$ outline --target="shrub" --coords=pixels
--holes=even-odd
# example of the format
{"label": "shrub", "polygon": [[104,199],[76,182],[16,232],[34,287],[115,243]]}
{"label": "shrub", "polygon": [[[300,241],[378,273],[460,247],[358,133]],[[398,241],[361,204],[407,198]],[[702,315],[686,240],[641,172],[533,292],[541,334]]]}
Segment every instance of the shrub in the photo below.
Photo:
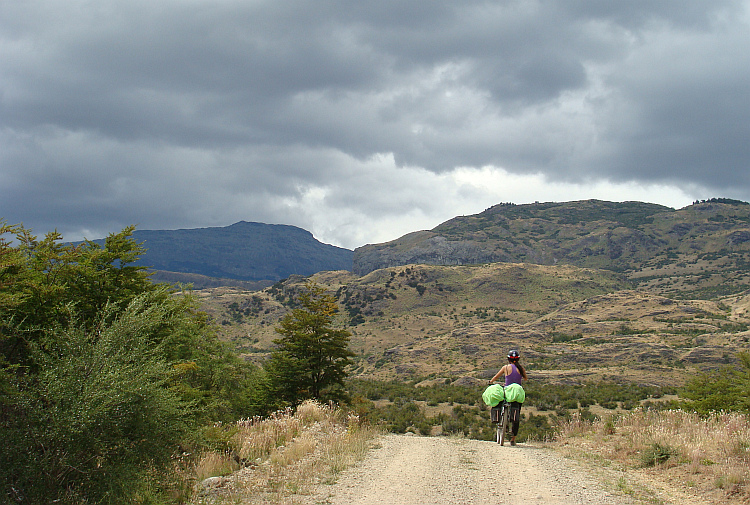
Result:
{"label": "shrub", "polygon": [[737,354],[739,361],[739,367],[726,366],[719,370],[708,373],[701,373],[693,378],[680,392],[680,396],[685,398],[685,407],[705,415],[711,412],[724,410],[750,413],[750,397],[748,393],[750,389],[750,352],[741,352]]}
{"label": "shrub", "polygon": [[677,451],[672,447],[666,444],[654,442],[646,449],[641,453],[640,460],[642,466],[649,467],[664,463],[677,454]]}
{"label": "shrub", "polygon": [[555,428],[551,425],[548,417],[543,415],[537,415],[529,414],[528,417],[522,414],[523,418],[519,428],[519,432],[517,440],[521,442],[528,440],[546,440],[554,436]]}
{"label": "shrub", "polygon": [[58,334],[54,353],[35,350],[32,354],[40,371],[35,376],[33,385],[18,384],[17,394],[6,408],[0,438],[0,454],[4,462],[2,476],[5,485],[32,503],[51,498],[64,502],[120,503],[140,491],[150,471],[167,472],[171,463],[170,457],[190,425],[191,409],[168,385],[171,370],[143,337],[162,323],[163,314],[154,308],[143,310],[136,299],[132,306],[111,324],[104,323],[96,330],[96,338],[78,328],[69,328]]}
{"label": "shrub", "polygon": [[[164,284],[151,283],[144,268],[132,265],[144,251],[131,237],[133,226],[106,238],[103,245],[89,241],[78,245],[62,244],[60,234],[50,233],[41,241],[21,227],[8,227],[0,222],[0,462],[0,496],[25,503],[123,503],[154,498],[171,484],[173,457],[200,423],[237,417],[237,413],[263,413],[268,404],[263,375],[243,362],[219,341],[205,315],[197,311],[193,298]],[[4,234],[15,234],[15,243],[4,240]]]}

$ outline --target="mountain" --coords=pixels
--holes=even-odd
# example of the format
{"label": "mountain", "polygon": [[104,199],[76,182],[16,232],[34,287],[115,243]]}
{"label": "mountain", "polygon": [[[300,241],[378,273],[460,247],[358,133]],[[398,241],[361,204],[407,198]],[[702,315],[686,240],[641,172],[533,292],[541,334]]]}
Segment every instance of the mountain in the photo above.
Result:
{"label": "mountain", "polygon": [[[358,354],[352,375],[365,378],[396,379],[449,377],[477,380],[493,376],[509,348],[518,348],[537,379],[554,382],[607,381],[675,386],[696,373],[736,362],[736,351],[750,350],[750,204],[731,200],[702,201],[679,210],[638,202],[616,203],[592,200],[577,202],[495,206],[479,214],[454,218],[429,231],[415,232],[389,243],[365,246],[355,250],[353,271],[320,271],[311,277],[336,297],[341,308],[340,323],[352,332],[351,348]],[[277,323],[290,309],[305,280],[302,276],[293,276],[257,292],[227,288],[206,289],[200,294],[204,310],[221,325],[223,335],[248,359],[261,361],[271,348]]]}
{"label": "mountain", "polygon": [[456,217],[430,230],[411,233],[390,242],[359,247],[354,251],[353,272],[361,276],[378,269],[410,264],[463,265],[499,262],[520,262],[547,265],[567,264],[581,267],[602,269],[623,273],[637,286],[647,286],[662,294],[706,298],[750,289],[750,203],[726,199],[711,199],[677,210],[659,205],[637,202],[618,203],[593,200],[559,203],[540,203],[524,205],[498,204],[476,215]]}
{"label": "mountain", "polygon": [[136,230],[133,234],[134,239],[142,243],[147,252],[138,263],[157,271],[160,279],[197,281],[203,276],[227,280],[250,281],[265,281],[266,285],[294,274],[307,275],[326,270],[351,270],[353,251],[321,243],[308,231],[290,225],[275,225],[241,221],[230,226],[172,230]]}

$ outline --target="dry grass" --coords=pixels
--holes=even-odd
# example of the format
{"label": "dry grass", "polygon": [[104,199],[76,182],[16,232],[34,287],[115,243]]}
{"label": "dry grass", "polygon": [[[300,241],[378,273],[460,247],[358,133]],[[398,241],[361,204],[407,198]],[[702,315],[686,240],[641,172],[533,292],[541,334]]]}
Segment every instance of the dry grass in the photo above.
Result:
{"label": "dry grass", "polygon": [[[621,490],[627,489],[633,494],[633,486],[647,487],[686,497],[700,496],[709,503],[750,503],[750,416],[736,413],[717,413],[705,419],[694,413],[679,410],[657,411],[639,409],[614,417],[588,422],[576,417],[562,427],[558,438],[552,445],[562,448],[571,455],[623,472],[616,485]],[[660,502],[652,494],[647,501]]]}
{"label": "dry grass", "polygon": [[202,481],[207,478],[217,476],[223,476],[228,475],[239,469],[239,463],[235,461],[230,453],[224,452],[207,452],[200,457],[195,468],[195,476],[198,481]]}
{"label": "dry grass", "polygon": [[[363,457],[380,431],[362,423],[358,417],[335,407],[306,401],[294,413],[290,408],[263,419],[257,418],[239,421],[231,441],[235,449],[233,454],[208,453],[201,458],[198,468],[215,469],[220,472],[228,465],[235,464],[235,471],[210,486],[199,488],[194,503],[228,504],[232,503],[253,504],[292,504],[298,501],[297,497],[310,492],[315,484],[334,482],[337,474]],[[199,480],[210,476],[204,471]]]}

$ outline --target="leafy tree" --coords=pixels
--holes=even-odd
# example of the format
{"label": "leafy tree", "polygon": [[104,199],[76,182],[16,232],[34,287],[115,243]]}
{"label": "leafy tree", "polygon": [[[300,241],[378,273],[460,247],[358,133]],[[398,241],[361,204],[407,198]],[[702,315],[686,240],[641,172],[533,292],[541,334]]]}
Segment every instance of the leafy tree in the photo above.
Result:
{"label": "leafy tree", "polygon": [[132,238],[132,226],[107,238],[103,246],[89,241],[79,245],[63,244],[59,233],[49,233],[40,241],[22,226],[9,226],[0,221],[0,462],[0,502],[45,503],[136,503],[149,482],[166,482],[176,444],[192,437],[193,429],[201,423],[266,413],[267,395],[264,372],[243,362],[218,339],[213,326],[190,295],[150,281],[144,267],[132,266],[144,250]]}
{"label": "leafy tree", "polygon": [[707,414],[713,411],[727,410],[732,411],[750,412],[750,352],[741,352],[737,354],[739,361],[739,367],[727,366],[715,371],[700,373],[687,383],[680,392],[680,396],[685,399],[685,406],[702,414]]}
{"label": "leafy tree", "polygon": [[277,347],[266,364],[266,368],[271,376],[274,390],[280,400],[296,405],[307,399],[340,399],[344,396],[343,387],[346,376],[346,367],[351,364],[351,357],[355,356],[348,347],[351,334],[343,329],[333,327],[334,317],[338,310],[335,297],[325,293],[324,289],[313,282],[307,281],[304,291],[298,297],[299,307],[293,310],[282,319],[276,330],[281,336],[273,342]]}
{"label": "leafy tree", "polygon": [[[20,365],[30,365],[29,352],[34,345],[43,344],[44,337],[52,326],[67,326],[73,321],[84,326],[91,326],[106,305],[113,304],[123,310],[137,294],[157,289],[149,280],[144,267],[132,265],[144,251],[130,236],[135,228],[129,227],[106,238],[104,247],[90,240],[77,246],[63,244],[61,235],[56,232],[48,233],[42,241],[22,227],[4,225],[0,230],[1,234],[15,234],[16,246],[5,240],[0,243],[0,258],[5,258],[0,276],[0,289],[6,302],[0,326],[0,348],[7,359]],[[112,318],[117,313],[110,311]]]}

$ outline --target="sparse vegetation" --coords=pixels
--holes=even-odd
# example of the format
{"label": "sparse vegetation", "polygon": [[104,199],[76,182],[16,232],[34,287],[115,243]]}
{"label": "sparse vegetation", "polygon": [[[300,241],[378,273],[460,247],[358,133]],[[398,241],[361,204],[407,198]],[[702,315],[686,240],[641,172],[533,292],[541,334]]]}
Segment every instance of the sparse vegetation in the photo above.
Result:
{"label": "sparse vegetation", "polygon": [[[398,433],[409,431],[425,435],[436,434],[448,435],[455,434],[482,440],[493,440],[494,429],[490,422],[488,409],[481,401],[482,386],[456,386],[442,380],[426,386],[418,386],[414,383],[351,380],[348,385],[352,393],[358,396],[357,408],[361,416],[373,423],[380,423],[386,430]],[[522,411],[523,419],[519,434],[519,440],[545,440],[552,436],[557,425],[568,420],[574,414],[590,420],[598,418],[588,408],[595,405],[608,410],[629,410],[641,405],[642,400],[652,408],[667,408],[675,406],[676,402],[659,401],[663,395],[672,393],[674,389],[649,386],[638,386],[607,383],[572,385],[557,385],[532,382],[526,384],[527,400]],[[427,414],[428,406],[433,407],[431,416]]]}
{"label": "sparse vegetation", "polygon": [[[744,413],[715,413],[702,417],[696,413],[682,410],[655,410],[637,409],[604,419],[585,420],[576,414],[560,426],[557,440],[550,445],[578,458],[594,462],[609,461],[616,471],[627,472],[629,482],[648,484],[649,480],[658,479],[664,485],[678,489],[688,487],[709,503],[741,502],[750,498],[750,418]],[[658,473],[648,472],[649,467],[658,467]]]}
{"label": "sparse vegetation", "polygon": [[[496,205],[476,215],[455,217],[428,232],[380,245],[365,246],[360,254],[355,254],[354,271],[362,275],[382,266],[377,259],[380,248],[387,257],[390,265],[394,265],[393,248],[397,248],[404,263],[461,264],[504,262],[547,264],[568,264],[623,273],[637,286],[680,299],[712,299],[746,291],[750,285],[747,275],[749,262],[747,223],[750,219],[750,209],[746,202],[720,198],[697,202],[689,207],[677,210],[657,205],[635,202],[616,203],[591,200],[586,201],[521,205]],[[431,251],[430,244],[437,235],[454,244],[455,253],[448,259]],[[715,261],[709,270],[706,262],[709,257]]]}
{"label": "sparse vegetation", "polygon": [[[380,430],[372,427],[350,411],[309,401],[303,403],[294,411],[287,409],[265,418],[242,419],[234,423],[216,427],[217,435],[226,440],[226,448],[203,451],[180,469],[179,475],[186,488],[198,491],[193,502],[200,503],[287,503],[293,495],[302,493],[318,482],[334,481],[337,474],[363,457]],[[223,477],[218,486],[200,485],[208,477]]]}

